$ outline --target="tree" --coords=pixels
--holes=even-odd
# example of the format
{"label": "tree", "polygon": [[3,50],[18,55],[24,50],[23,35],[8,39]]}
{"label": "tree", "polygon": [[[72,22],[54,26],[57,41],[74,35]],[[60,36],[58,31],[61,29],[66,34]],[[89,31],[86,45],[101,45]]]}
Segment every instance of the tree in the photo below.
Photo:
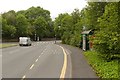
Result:
{"label": "tree", "polygon": [[[38,32],[38,31],[36,31],[35,26],[37,25],[35,24],[37,22],[38,19],[38,17],[41,17],[44,18],[45,21],[46,23],[46,26],[45,27],[46,27],[46,31],[44,31],[45,32],[43,36],[41,34],[41,37],[45,36],[44,37],[52,37],[54,35],[54,31],[52,30],[53,29],[52,20],[50,16],[50,12],[48,10],[46,10],[38,6],[38,7],[32,7],[28,9],[25,12],[24,11],[21,11],[24,12],[24,13],[27,19],[28,19],[28,21],[30,23],[34,31],[32,31],[32,33],[34,37],[35,32]],[[39,34],[39,33],[38,34]],[[40,36],[40,35],[39,35]]]}
{"label": "tree", "polygon": [[99,18],[98,19],[100,30],[101,31],[97,32],[96,37],[94,41],[94,46],[95,50],[106,55],[107,58],[111,58],[114,54],[120,54],[120,48],[119,50],[120,46],[120,28],[119,26],[120,22],[118,18],[119,18],[118,12],[118,8],[119,4],[117,2],[113,2],[111,3],[107,3],[109,4],[105,7],[105,11],[103,15]]}
{"label": "tree", "polygon": [[2,37],[2,15],[0,13],[0,40]]}
{"label": "tree", "polygon": [[54,29],[55,31],[57,36],[61,36],[62,42],[68,44],[74,45],[75,46],[79,46],[79,44],[81,40],[81,32],[82,30],[81,17],[79,9],[76,9],[70,14],[67,13],[61,14],[55,19],[54,24],[55,25]]}
{"label": "tree", "polygon": [[[38,35],[39,34],[40,37],[53,37],[54,35],[53,24],[52,20],[50,16],[50,12],[49,11],[42,8],[38,6],[39,7],[30,7],[29,9],[25,10],[21,10],[17,12],[16,12],[13,10],[11,10],[2,14],[4,20],[3,22],[3,26],[6,26],[3,28],[7,28],[12,26],[13,28],[13,25],[16,29],[15,39],[16,38],[18,38],[20,36],[29,36],[33,38],[35,37],[35,33],[36,31]],[[39,26],[38,24],[40,23],[40,26],[44,27],[43,26],[45,27],[43,28],[36,28]],[[44,31],[44,33],[41,34],[43,35],[40,35],[40,33],[42,30],[42,32]],[[5,33],[3,37],[4,39],[4,37],[6,33]],[[46,29],[44,30],[43,30],[40,29]],[[37,30],[39,29],[41,30]],[[5,32],[4,30],[3,32]],[[41,20],[43,21],[40,21]]]}
{"label": "tree", "polygon": [[99,29],[97,19],[101,16],[103,15],[105,8],[105,7],[107,3],[105,2],[88,2],[88,6],[81,11],[82,13],[82,20],[83,18],[82,22],[83,26],[85,26],[87,30],[92,29]]}
{"label": "tree", "polygon": [[72,19],[73,26],[70,27],[72,27],[72,31],[73,31],[71,35],[71,37],[70,44],[76,46],[80,46],[79,42],[80,44],[81,40],[82,35],[81,37],[82,27],[83,27],[81,21],[82,23],[81,16],[81,11],[80,13],[79,9],[76,9],[71,13],[72,17],[73,21]]}
{"label": "tree", "polygon": [[12,25],[15,26],[16,22],[16,12],[13,10],[11,10],[7,12],[2,14],[2,16],[5,20],[6,19],[8,25]]}
{"label": "tree", "polygon": [[15,36],[16,30],[15,26],[9,25],[7,25],[7,23],[6,19],[2,19],[2,37],[8,39],[16,37]]}
{"label": "tree", "polygon": [[16,18],[16,22],[17,20],[16,24],[17,34],[16,32],[17,37],[22,36],[28,36],[28,30],[29,24],[25,16],[21,14],[18,14]]}
{"label": "tree", "polygon": [[[60,28],[63,33],[62,40],[64,42],[67,44],[70,44],[70,40],[72,33],[73,35],[73,29],[72,31],[73,27],[72,29],[73,24],[72,21],[73,20],[71,16],[70,15],[66,15],[62,20],[62,24],[61,28]],[[64,40],[64,38],[65,38],[65,39]]]}
{"label": "tree", "polygon": [[56,16],[56,19],[54,21],[54,30],[57,37],[61,38],[65,29],[64,30],[64,25],[62,21],[65,16],[69,16],[69,14],[67,13],[63,13],[65,14],[59,14],[57,18]]}
{"label": "tree", "polygon": [[46,31],[47,22],[46,21],[43,17],[40,16],[35,20],[34,25],[37,36],[39,36],[41,38],[45,35]]}

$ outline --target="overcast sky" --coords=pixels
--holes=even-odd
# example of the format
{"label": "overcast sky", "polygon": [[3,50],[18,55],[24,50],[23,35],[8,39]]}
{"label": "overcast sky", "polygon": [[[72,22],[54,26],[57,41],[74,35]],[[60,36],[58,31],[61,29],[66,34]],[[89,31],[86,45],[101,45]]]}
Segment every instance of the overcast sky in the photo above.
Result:
{"label": "overcast sky", "polygon": [[86,0],[0,0],[0,12],[3,12],[1,13],[6,12],[10,10],[14,10],[17,11],[21,10],[25,10],[33,6],[39,6],[50,11],[51,13],[51,17],[54,18],[58,16],[58,14],[68,12],[66,13],[70,13],[76,8],[80,9],[80,10],[85,7],[87,3],[86,4]]}

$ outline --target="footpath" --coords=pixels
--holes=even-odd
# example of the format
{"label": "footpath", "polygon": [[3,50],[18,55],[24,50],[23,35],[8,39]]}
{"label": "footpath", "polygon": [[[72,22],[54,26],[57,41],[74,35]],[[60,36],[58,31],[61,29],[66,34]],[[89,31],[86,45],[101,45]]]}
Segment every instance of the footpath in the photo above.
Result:
{"label": "footpath", "polygon": [[98,77],[95,72],[92,68],[88,63],[87,60],[83,54],[84,54],[82,50],[79,48],[68,45],[62,44],[57,44],[63,47],[64,49],[69,50],[71,59],[72,69],[72,78],[80,78],[81,79],[82,78],[91,80],[95,80],[99,78]]}

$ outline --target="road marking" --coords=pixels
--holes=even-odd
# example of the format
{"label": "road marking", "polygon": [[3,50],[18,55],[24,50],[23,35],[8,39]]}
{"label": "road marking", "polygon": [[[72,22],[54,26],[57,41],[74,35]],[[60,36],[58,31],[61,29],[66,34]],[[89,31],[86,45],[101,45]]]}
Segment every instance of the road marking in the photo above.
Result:
{"label": "road marking", "polygon": [[26,76],[24,75],[21,80],[24,80]]}
{"label": "road marking", "polygon": [[30,68],[31,70],[34,66],[34,63]]}
{"label": "road marking", "polygon": [[41,56],[42,55],[38,56],[41,57]]}
{"label": "road marking", "polygon": [[67,55],[69,55],[69,53],[66,49]]}
{"label": "road marking", "polygon": [[37,58],[35,62],[39,61],[38,60]]}
{"label": "road marking", "polygon": [[64,80],[67,67],[67,54],[62,46],[59,46],[62,48],[64,55],[64,61],[61,73],[60,78],[60,80]]}

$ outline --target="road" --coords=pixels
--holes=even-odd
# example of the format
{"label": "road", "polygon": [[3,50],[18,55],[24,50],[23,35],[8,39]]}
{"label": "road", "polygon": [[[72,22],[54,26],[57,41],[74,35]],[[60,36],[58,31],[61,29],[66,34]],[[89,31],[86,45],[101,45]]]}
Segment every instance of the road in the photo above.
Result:
{"label": "road", "polygon": [[[70,50],[61,45],[55,44],[54,45],[54,41],[44,41],[40,42],[35,42],[31,45],[33,46],[24,46],[20,47],[20,46],[11,47],[2,49],[2,78],[36,78],[72,78],[73,74],[81,74],[81,76],[83,72],[87,77],[87,78],[90,77],[90,75],[88,76],[84,71],[84,70],[83,66],[78,64],[74,64],[72,60],[74,60],[75,58],[72,59],[71,52]],[[74,69],[73,70],[74,66],[76,68],[75,65],[77,66],[78,65],[79,65],[78,72],[80,69],[82,73],[80,73],[73,71]],[[91,77],[96,78],[96,74],[95,76],[94,72],[91,72],[92,71],[87,69],[85,70],[88,74],[89,70],[91,75]],[[87,67],[86,67],[86,63],[84,64],[86,68],[90,67],[87,63]],[[81,69],[80,68],[79,70],[80,66],[82,66]],[[79,61],[75,60],[78,62],[81,62]],[[88,70],[88,72],[86,71],[87,70]],[[77,78],[79,77],[78,75]],[[85,77],[84,75],[83,77]],[[76,57],[77,59],[77,56]],[[73,73],[74,72],[76,73]]]}
{"label": "road", "polygon": [[0,49],[0,80],[2,77],[2,49]]}
{"label": "road", "polygon": [[9,48],[6,48],[2,50],[3,54],[2,57],[3,55],[3,66],[2,64],[3,68],[3,78],[60,78],[61,72],[63,66],[64,60],[64,56],[62,48],[57,45],[55,45],[53,41],[49,42],[41,42],[33,43],[32,46],[26,46],[22,47],[18,46]]}

